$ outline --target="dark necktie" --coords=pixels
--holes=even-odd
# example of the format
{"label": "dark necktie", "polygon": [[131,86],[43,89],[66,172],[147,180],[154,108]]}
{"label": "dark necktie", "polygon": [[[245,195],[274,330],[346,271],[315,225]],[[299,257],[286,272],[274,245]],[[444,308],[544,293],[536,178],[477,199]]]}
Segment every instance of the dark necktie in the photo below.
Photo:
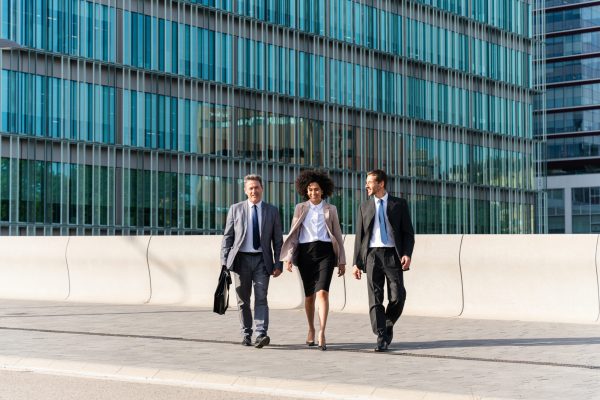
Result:
{"label": "dark necktie", "polygon": [[378,221],[379,219],[380,230],[381,240],[384,245],[387,245],[388,241],[387,228],[385,220],[384,211],[384,203],[382,199],[380,199],[379,202]]}
{"label": "dark necktie", "polygon": [[253,234],[253,248],[257,251],[260,247],[260,239],[259,226],[258,215],[257,206],[253,204],[252,208],[253,210],[252,214]]}

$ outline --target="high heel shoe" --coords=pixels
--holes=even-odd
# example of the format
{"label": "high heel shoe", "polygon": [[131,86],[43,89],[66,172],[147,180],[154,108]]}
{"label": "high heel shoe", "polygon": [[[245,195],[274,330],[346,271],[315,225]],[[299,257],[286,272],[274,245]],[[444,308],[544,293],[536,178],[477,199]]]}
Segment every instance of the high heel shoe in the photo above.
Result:
{"label": "high heel shoe", "polygon": [[[308,347],[314,347],[316,344],[314,338],[315,335],[314,330],[310,330],[309,328],[309,335],[308,333],[307,337],[313,337],[312,341],[307,338],[306,342],[305,342]],[[311,334],[312,331],[312,335]]]}
{"label": "high heel shoe", "polygon": [[327,349],[327,347],[324,335],[322,337],[321,332],[319,332],[319,343],[318,348],[322,351],[326,351]]}

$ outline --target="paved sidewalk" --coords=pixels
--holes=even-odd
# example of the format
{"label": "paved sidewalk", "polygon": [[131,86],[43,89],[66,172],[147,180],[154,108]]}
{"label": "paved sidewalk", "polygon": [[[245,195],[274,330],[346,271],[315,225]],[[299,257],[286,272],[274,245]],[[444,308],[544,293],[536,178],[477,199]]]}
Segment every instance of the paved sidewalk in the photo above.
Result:
{"label": "paved sidewalk", "polygon": [[112,380],[95,377],[82,377],[70,375],[60,375],[55,372],[49,373],[39,373],[28,371],[16,371],[0,369],[0,400],[302,400],[297,398],[264,395],[264,393],[251,394],[238,392],[172,385],[149,384],[145,382],[138,382],[123,380]]}
{"label": "paved sidewalk", "polygon": [[303,311],[272,310],[270,334],[273,343],[263,350],[240,346],[237,312],[231,309],[224,317],[205,309],[161,306],[127,306],[34,302],[3,300],[0,304],[0,367],[9,370],[24,370],[80,377],[89,377],[291,397],[337,399],[600,399],[600,325],[587,325],[413,317],[403,316],[397,325],[391,351],[382,354],[373,352],[375,338],[371,332],[368,315],[331,313],[328,325],[328,350],[323,352],[305,346],[306,325]]}

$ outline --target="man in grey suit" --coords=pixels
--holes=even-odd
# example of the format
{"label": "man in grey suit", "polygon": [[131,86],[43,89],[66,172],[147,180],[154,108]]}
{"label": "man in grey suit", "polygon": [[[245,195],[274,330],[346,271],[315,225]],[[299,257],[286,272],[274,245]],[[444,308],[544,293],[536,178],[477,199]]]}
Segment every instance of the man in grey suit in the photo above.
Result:
{"label": "man in grey suit", "polygon": [[279,213],[277,208],[262,201],[263,190],[262,179],[257,175],[247,175],[244,179],[244,191],[249,199],[230,206],[227,218],[221,250],[221,264],[230,270],[234,278],[242,333],[243,337],[242,346],[252,346],[253,318],[250,308],[250,299],[252,288],[254,289],[254,320],[257,336],[254,344],[256,348],[262,348],[270,343],[270,339],[267,334],[269,321],[269,311],[267,297],[270,276],[277,277],[281,274],[283,265],[279,260],[283,239]]}
{"label": "man in grey suit", "polygon": [[[404,199],[391,196],[386,190],[387,176],[383,170],[374,170],[367,173],[366,188],[368,195],[373,197],[360,205],[356,223],[356,229],[353,273],[356,279],[360,279],[363,272],[367,272],[367,281],[371,323],[373,331],[377,336],[376,352],[386,351],[393,338],[393,327],[403,311],[406,295],[402,274],[409,269],[415,241],[413,228],[407,203]],[[388,300],[387,309],[383,307],[384,291],[384,282],[387,286]]]}

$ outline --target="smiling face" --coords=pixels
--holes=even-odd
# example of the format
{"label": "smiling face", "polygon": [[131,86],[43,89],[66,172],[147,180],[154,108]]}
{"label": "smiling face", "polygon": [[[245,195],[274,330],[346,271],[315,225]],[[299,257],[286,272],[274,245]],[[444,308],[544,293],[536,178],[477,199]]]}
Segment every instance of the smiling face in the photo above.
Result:
{"label": "smiling face", "polygon": [[307,187],[307,193],[308,197],[311,202],[312,203],[316,205],[320,203],[322,200],[322,196],[323,192],[319,184],[315,182],[311,182]]}
{"label": "smiling face", "polygon": [[378,182],[375,175],[368,175],[366,181],[365,187],[369,196],[375,195],[377,197],[382,197],[386,194],[384,181]]}
{"label": "smiling face", "polygon": [[249,180],[245,182],[244,191],[248,198],[251,203],[256,204],[260,202],[262,198],[263,192],[263,188],[261,184],[258,180]]}

